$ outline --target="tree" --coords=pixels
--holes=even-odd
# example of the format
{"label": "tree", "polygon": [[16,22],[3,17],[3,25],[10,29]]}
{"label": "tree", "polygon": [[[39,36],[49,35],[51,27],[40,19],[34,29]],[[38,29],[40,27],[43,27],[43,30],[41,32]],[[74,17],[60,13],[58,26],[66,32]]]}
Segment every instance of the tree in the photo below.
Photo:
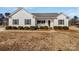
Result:
{"label": "tree", "polygon": [[5,16],[9,16],[11,14],[9,13],[5,13]]}
{"label": "tree", "polygon": [[78,19],[77,15],[76,17],[75,15],[70,21],[71,25],[75,25]]}
{"label": "tree", "polygon": [[79,18],[76,16],[75,15],[73,19],[76,20]]}
{"label": "tree", "polygon": [[4,16],[1,12],[0,14],[0,19],[3,19],[4,17]]}
{"label": "tree", "polygon": [[4,18],[5,18],[3,14],[1,12],[0,14],[0,25],[4,24],[3,23]]}
{"label": "tree", "polygon": [[8,12],[4,14],[5,18],[4,17],[3,25],[8,25],[8,23],[9,15],[12,13],[8,13]]}
{"label": "tree", "polygon": [[10,17],[7,17],[11,14],[9,13],[5,13],[4,16],[1,12],[0,14],[0,25],[2,25],[6,24],[4,25],[8,24],[8,18]]}

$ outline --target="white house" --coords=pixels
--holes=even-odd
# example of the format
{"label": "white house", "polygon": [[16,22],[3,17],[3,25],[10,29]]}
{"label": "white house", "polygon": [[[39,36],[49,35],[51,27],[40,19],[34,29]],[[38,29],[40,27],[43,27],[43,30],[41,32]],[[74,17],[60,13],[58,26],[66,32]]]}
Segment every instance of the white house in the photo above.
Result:
{"label": "white house", "polygon": [[68,26],[68,24],[69,18],[65,15],[62,13],[31,13],[27,12],[24,8],[18,8],[15,12],[11,14],[9,20],[9,24],[7,25],[12,26],[46,26],[54,28],[52,27],[56,26]]}

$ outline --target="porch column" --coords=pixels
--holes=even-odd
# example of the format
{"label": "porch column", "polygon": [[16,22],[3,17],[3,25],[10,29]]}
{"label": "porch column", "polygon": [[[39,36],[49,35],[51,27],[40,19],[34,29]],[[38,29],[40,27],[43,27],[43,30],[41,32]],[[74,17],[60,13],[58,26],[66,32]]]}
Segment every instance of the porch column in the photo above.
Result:
{"label": "porch column", "polygon": [[32,19],[31,20],[31,26],[35,26],[35,22],[36,22],[34,18]]}
{"label": "porch column", "polygon": [[45,23],[45,25],[48,26],[48,20],[46,18]]}
{"label": "porch column", "polygon": [[50,27],[54,28],[53,27],[53,20],[50,20]]}

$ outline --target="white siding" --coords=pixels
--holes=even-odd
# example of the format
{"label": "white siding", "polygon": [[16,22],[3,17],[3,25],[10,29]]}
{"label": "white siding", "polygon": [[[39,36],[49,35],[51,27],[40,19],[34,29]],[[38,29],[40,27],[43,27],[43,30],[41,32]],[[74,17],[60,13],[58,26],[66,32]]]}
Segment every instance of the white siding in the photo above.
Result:
{"label": "white siding", "polygon": [[[54,26],[68,26],[68,23],[69,19],[67,19],[65,15],[62,14],[58,16],[57,19],[54,19]],[[58,24],[58,20],[60,20],[60,19],[64,20],[64,25],[60,25]]]}
{"label": "white siding", "polygon": [[[35,26],[36,23],[34,22],[36,22],[35,19],[32,14],[29,13],[22,9],[23,10],[21,10],[15,14],[10,18],[9,19],[9,26]],[[39,26],[48,26],[48,20],[50,20],[50,27],[57,26],[68,26],[68,23],[69,19],[67,19],[65,15],[61,14],[55,19],[54,20],[49,18],[45,19],[41,18],[43,19],[38,19],[41,20],[45,20],[45,24],[36,24]],[[13,19],[19,19],[19,25],[13,25]],[[31,19],[31,25],[25,25],[25,19]],[[64,20],[64,25],[60,25],[58,24],[58,20],[59,20],[62,19]]]}
{"label": "white siding", "polygon": [[[9,26],[35,26],[35,19],[32,17],[34,16],[24,10],[23,9],[21,10],[12,16],[9,20]],[[19,25],[14,25],[12,24],[13,22],[12,23],[13,19],[19,19]],[[31,19],[31,25],[25,25],[25,20],[23,19]]]}

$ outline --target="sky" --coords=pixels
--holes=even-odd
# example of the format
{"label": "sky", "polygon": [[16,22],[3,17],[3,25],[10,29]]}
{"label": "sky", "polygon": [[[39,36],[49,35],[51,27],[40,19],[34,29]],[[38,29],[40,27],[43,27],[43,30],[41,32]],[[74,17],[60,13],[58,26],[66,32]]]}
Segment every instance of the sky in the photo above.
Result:
{"label": "sky", "polygon": [[[26,10],[31,13],[63,13],[70,17],[77,16],[79,17],[79,7],[25,7]],[[13,12],[18,8],[16,7],[0,7],[0,13],[4,13],[8,12],[12,13]]]}

